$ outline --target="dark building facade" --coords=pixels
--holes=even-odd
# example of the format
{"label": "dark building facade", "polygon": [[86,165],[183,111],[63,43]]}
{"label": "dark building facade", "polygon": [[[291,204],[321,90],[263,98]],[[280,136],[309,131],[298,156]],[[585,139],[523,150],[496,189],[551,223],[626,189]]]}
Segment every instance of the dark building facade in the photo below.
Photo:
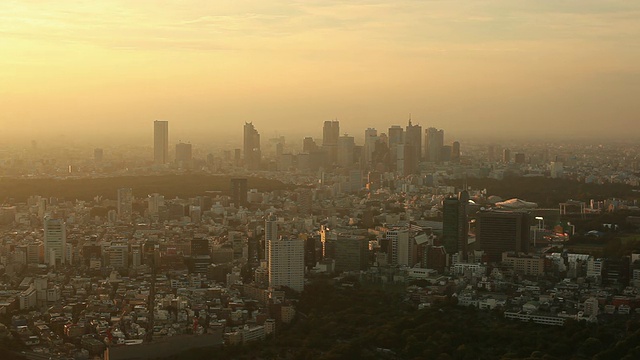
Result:
{"label": "dark building facade", "polygon": [[247,206],[247,196],[248,186],[246,178],[231,178],[231,201],[237,206]]}
{"label": "dark building facade", "polygon": [[457,198],[453,197],[445,198],[443,202],[443,234],[442,243],[447,253],[450,254],[462,253],[463,257],[466,259],[468,239],[468,220],[467,211],[469,196],[467,191],[461,191]]}
{"label": "dark building facade", "polygon": [[478,213],[476,229],[477,236],[475,240],[479,243],[480,249],[484,251],[487,261],[492,262],[497,262],[501,261],[502,253],[508,251],[519,253],[528,253],[529,247],[529,213],[516,211],[482,211]]}

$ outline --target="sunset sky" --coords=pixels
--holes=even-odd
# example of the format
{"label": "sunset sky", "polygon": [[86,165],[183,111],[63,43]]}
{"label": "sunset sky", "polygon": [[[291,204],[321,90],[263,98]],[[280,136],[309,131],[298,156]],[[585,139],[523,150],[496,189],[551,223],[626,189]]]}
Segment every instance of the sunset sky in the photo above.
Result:
{"label": "sunset sky", "polygon": [[528,135],[640,137],[640,1],[613,0],[490,0],[446,1],[411,0],[289,1],[225,0],[19,1],[0,1],[0,123],[3,135],[36,136],[66,134],[117,136],[121,134],[150,137],[153,119],[169,120],[172,140],[224,133],[241,138],[242,124],[251,120],[265,137],[288,132],[319,137],[323,120],[340,119],[343,132],[359,137],[369,125],[383,132],[392,124],[405,125],[410,112],[414,122],[464,136],[524,137]]}

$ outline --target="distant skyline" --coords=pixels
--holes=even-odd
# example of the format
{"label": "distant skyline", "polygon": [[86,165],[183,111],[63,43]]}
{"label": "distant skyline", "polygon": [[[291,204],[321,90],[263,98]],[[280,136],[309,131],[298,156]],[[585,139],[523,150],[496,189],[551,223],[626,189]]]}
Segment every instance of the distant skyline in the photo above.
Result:
{"label": "distant skyline", "polygon": [[550,136],[554,140],[563,138],[618,137],[629,139],[640,137],[640,26],[640,2],[618,0],[516,1],[511,0],[465,1],[364,0],[234,1],[171,1],[165,2],[112,0],[89,2],[63,0],[55,2],[9,1],[0,2],[0,126],[0,137],[9,140],[83,135],[95,138],[132,138],[153,142],[152,121],[167,120],[171,123],[170,143],[228,136],[241,143],[243,123],[250,120],[266,140],[276,135],[321,137],[323,121],[338,118],[342,132],[361,139],[367,126],[385,133],[392,124],[405,126],[410,116],[424,128],[434,126],[460,138],[487,136],[498,139]]}

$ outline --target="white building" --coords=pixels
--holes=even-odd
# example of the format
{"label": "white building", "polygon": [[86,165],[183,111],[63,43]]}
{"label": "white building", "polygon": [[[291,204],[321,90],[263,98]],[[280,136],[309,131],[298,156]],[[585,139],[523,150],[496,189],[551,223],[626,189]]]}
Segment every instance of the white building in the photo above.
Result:
{"label": "white building", "polygon": [[391,265],[403,265],[411,267],[414,265],[415,253],[413,244],[413,240],[410,236],[408,229],[398,228],[387,230],[386,237],[390,243],[391,251]]}
{"label": "white building", "polygon": [[601,277],[602,273],[603,261],[602,259],[596,259],[592,257],[591,256],[588,260],[587,265],[587,277]]}
{"label": "white building", "polygon": [[268,260],[269,286],[272,287],[286,286],[296,291],[302,291],[304,288],[304,240],[296,238],[282,238],[274,240],[267,241],[268,249]]}
{"label": "white building", "polygon": [[24,290],[20,295],[19,297],[19,301],[20,309],[22,310],[31,308],[36,306],[36,289],[32,286],[34,285],[30,285],[28,289]]}
{"label": "white building", "polygon": [[121,268],[128,268],[128,244],[112,244],[109,248],[109,265],[116,269]]}
{"label": "white building", "polygon": [[164,206],[164,196],[157,193],[155,193],[148,196],[148,210],[150,215],[157,215],[161,206]]}
{"label": "white building", "polygon": [[44,221],[44,247],[45,263],[54,267],[57,264],[64,264],[66,259],[66,224],[62,219],[56,218],[52,218],[49,216],[45,216]]}

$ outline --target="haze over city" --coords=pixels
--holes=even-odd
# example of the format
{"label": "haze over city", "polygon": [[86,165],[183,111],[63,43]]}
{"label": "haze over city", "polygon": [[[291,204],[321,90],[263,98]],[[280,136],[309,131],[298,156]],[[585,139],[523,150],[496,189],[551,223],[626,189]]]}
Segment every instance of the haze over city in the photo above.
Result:
{"label": "haze over city", "polygon": [[384,128],[393,123],[405,124],[410,115],[421,126],[446,127],[450,133],[465,137],[524,138],[633,138],[639,136],[637,94],[640,89],[639,3],[626,1],[383,1],[172,1],[161,4],[149,1],[53,2],[5,1],[0,4],[0,94],[2,135],[6,140],[21,141],[55,136],[150,140],[149,123],[154,119],[171,120],[173,141],[233,135],[239,139],[238,132],[245,121],[253,121],[265,135],[288,134],[318,136],[321,121],[338,118],[342,132],[359,137],[366,126]]}

